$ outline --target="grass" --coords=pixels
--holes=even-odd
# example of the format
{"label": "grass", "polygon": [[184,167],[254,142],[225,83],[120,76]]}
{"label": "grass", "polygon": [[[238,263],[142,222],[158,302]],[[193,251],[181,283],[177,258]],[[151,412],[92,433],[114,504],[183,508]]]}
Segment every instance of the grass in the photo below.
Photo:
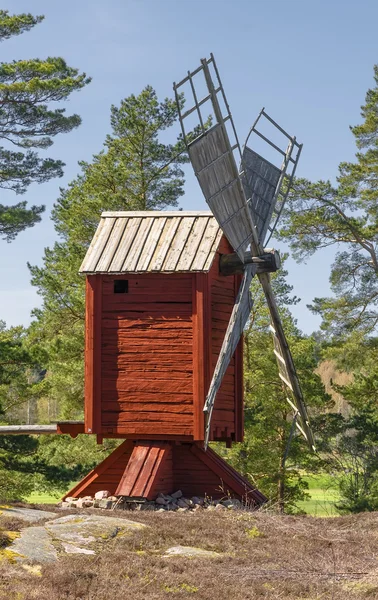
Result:
{"label": "grass", "polygon": [[304,477],[309,486],[310,499],[298,503],[298,507],[305,511],[307,514],[321,517],[334,516],[338,515],[335,505],[339,498],[338,490],[334,485],[334,480],[329,474],[320,474],[311,476]]}
{"label": "grass", "polygon": [[[320,474],[318,475],[308,476],[304,477],[309,486],[310,499],[298,503],[299,508],[309,515],[320,517],[338,516],[335,504],[339,498],[338,493],[336,488],[332,487],[333,481],[332,477],[327,474]],[[53,494],[34,492],[27,497],[27,502],[34,504],[55,504],[59,501],[63,494]],[[72,488],[76,482],[72,482],[68,489]]]}
{"label": "grass", "polygon": [[[59,600],[119,598],[132,598],[136,600],[166,600],[170,598],[208,600],[292,600],[367,600],[378,597],[378,559],[376,553],[378,533],[378,512],[326,519],[303,516],[283,516],[262,511],[254,513],[238,511],[200,511],[193,513],[118,512],[112,515],[145,523],[148,527],[129,535],[122,535],[108,541],[97,556],[63,555],[57,563],[42,565],[39,577],[15,564],[0,561],[0,597],[9,600]],[[194,546],[220,553],[220,557],[211,559],[163,557],[168,547],[180,545]],[[84,512],[93,513],[91,508]]]}
{"label": "grass", "polygon": [[66,491],[64,492],[52,494],[39,492],[32,492],[26,499],[28,503],[33,504],[56,504],[68,490],[72,489],[76,485],[77,481],[72,481],[68,486]]}
{"label": "grass", "polygon": [[47,493],[33,492],[28,496],[27,501],[28,503],[35,504],[53,504],[58,502],[62,496],[62,494],[56,495],[52,495]]}

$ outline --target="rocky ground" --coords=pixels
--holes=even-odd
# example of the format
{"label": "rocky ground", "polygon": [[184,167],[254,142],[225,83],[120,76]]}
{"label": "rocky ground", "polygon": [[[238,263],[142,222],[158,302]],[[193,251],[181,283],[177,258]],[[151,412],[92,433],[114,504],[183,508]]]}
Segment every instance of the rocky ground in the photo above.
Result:
{"label": "rocky ground", "polygon": [[264,511],[252,512],[237,508],[172,510],[111,511],[92,508],[78,508],[67,510],[53,506],[44,511],[19,506],[0,508],[0,597],[9,600],[101,600],[114,597],[135,600],[173,598],[212,600],[353,600],[378,598],[378,513],[324,519],[305,516],[283,516]]}
{"label": "rocky ground", "polygon": [[198,510],[207,509],[211,510],[236,509],[240,509],[244,507],[238,499],[228,497],[218,500],[212,500],[211,498],[197,497],[185,498],[181,490],[178,490],[169,494],[164,494],[160,493],[154,500],[148,501],[144,499],[140,499],[112,496],[108,490],[103,490],[96,493],[94,497],[88,496],[78,498],[72,497],[67,497],[64,502],[59,503],[60,508],[64,509],[83,508],[98,508],[111,510],[120,509],[128,510],[169,511],[173,511],[184,512],[190,510]]}

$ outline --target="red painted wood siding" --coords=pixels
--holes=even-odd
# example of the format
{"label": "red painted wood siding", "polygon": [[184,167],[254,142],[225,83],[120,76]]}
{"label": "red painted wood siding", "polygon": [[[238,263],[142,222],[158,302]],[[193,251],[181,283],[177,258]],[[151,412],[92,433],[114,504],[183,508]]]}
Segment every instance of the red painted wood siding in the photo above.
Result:
{"label": "red painted wood siding", "polygon": [[111,454],[91,471],[64,496],[63,499],[67,497],[75,497],[94,496],[95,493],[102,490],[108,490],[114,496],[120,480],[128,463],[134,448],[134,443],[130,440],[125,440],[122,444],[115,449]]}
{"label": "red painted wood siding", "polygon": [[101,382],[101,411],[102,433],[135,434],[145,435],[154,434],[193,435],[193,372],[192,349],[193,332],[192,315],[192,274],[142,274],[138,275],[123,275],[117,279],[128,279],[128,293],[114,294],[114,276],[102,276]]}
{"label": "red painted wood siding", "polygon": [[[239,344],[227,370],[216,398],[212,419],[212,439],[241,441],[243,433],[243,424],[242,419],[243,405],[242,382],[242,344]],[[233,252],[227,240],[223,237],[220,244],[212,267],[209,274],[211,294],[211,354],[212,358],[211,375],[214,370],[224,338],[240,283],[240,276],[222,276],[219,272],[219,258],[221,254],[227,254]]]}

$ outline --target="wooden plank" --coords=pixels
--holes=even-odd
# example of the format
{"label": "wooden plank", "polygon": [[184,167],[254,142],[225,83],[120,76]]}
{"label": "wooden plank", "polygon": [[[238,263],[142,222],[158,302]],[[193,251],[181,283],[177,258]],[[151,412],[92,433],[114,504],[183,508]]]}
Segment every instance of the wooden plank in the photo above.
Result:
{"label": "wooden plank", "polygon": [[[178,422],[171,423],[145,422],[144,423],[138,422],[130,422],[126,423],[117,423],[117,425],[112,433],[121,434],[127,436],[135,433],[137,437],[143,435],[148,436],[152,434],[157,435],[161,435],[192,436],[194,427],[176,423]],[[106,426],[103,426],[103,433],[105,436],[108,432]]]}
{"label": "wooden plank", "polygon": [[96,266],[102,254],[105,245],[111,234],[113,226],[116,220],[115,218],[110,218],[105,220],[101,220],[98,228],[95,235],[92,243],[90,247],[90,252],[88,252],[80,268],[81,272],[93,272],[96,270]]}
{"label": "wooden plank", "polygon": [[205,242],[204,233],[210,218],[209,219],[199,218],[195,219],[191,232],[187,238],[179,260],[176,267],[177,271],[184,270],[189,270],[198,250],[199,246]]}
{"label": "wooden plank", "polygon": [[102,322],[103,328],[127,329],[134,328],[142,329],[144,328],[150,331],[170,328],[170,330],[174,328],[179,329],[192,329],[192,324],[191,319],[183,319],[177,316],[163,317],[165,316],[160,317],[155,315],[153,321],[147,321],[146,319],[140,318],[135,319],[126,317],[126,315],[112,314],[110,313],[106,315],[103,315]]}
{"label": "wooden plank", "polygon": [[[148,291],[167,289],[167,287],[174,289],[179,286],[180,288],[188,290],[188,286],[190,279],[190,273],[149,273],[128,273],[127,278],[129,282],[129,292],[131,293],[137,291],[138,289]],[[104,293],[111,294],[114,281],[125,278],[125,274],[112,275],[108,275],[108,284]]]}
{"label": "wooden plank", "polygon": [[124,261],[127,256],[130,249],[133,244],[136,237],[138,233],[139,228],[142,222],[142,218],[133,218],[128,221],[123,234],[108,270],[111,272],[121,272],[122,270]]}
{"label": "wooden plank", "polygon": [[220,247],[224,238],[222,230],[220,228],[214,240],[213,245],[209,254],[203,266],[203,270],[206,272],[210,271],[214,263],[214,262],[218,262],[218,258],[220,250]]}
{"label": "wooden plank", "polygon": [[162,271],[162,266],[169,252],[174,237],[182,219],[182,217],[174,217],[168,220],[165,226],[160,239],[162,243],[158,243],[156,250],[151,260],[149,267],[151,271]]}
{"label": "wooden plank", "polygon": [[123,474],[118,487],[116,491],[116,495],[130,496],[136,480],[142,468],[147,456],[149,450],[148,446],[143,446],[136,444],[134,447],[132,454]]}
{"label": "wooden plank", "polygon": [[200,271],[204,270],[205,265],[208,260],[214,245],[214,238],[219,231],[219,226],[215,219],[210,219],[205,230],[202,242],[199,248],[191,265],[191,271]]}
{"label": "wooden plank", "polygon": [[86,339],[85,362],[85,430],[88,433],[98,433],[101,426],[100,418],[101,418],[101,275],[87,276],[86,293],[87,293],[86,316]]}
{"label": "wooden plank", "polygon": [[206,279],[206,275],[202,273],[193,274],[193,298],[192,302],[193,308],[193,407],[194,411],[193,420],[193,433],[195,441],[203,439],[204,433],[204,422],[203,407],[205,399],[205,362],[206,356],[205,352],[204,329],[204,312]]}
{"label": "wooden plank", "polygon": [[107,272],[109,267],[111,263],[121,240],[126,227],[128,219],[116,219],[113,227],[106,244],[104,247],[102,254],[96,266],[96,272]]}
{"label": "wooden plank", "polygon": [[[235,376],[234,382],[235,388],[235,405],[234,409],[235,421],[235,442],[242,442],[244,437],[244,392],[243,369],[243,357],[244,341],[243,334],[235,350],[234,359],[235,366],[234,370]],[[236,297],[239,289],[241,276],[234,276],[235,286],[235,297]]]}
{"label": "wooden plank", "polygon": [[86,304],[85,327],[85,358],[84,403],[85,429],[86,432],[93,430],[93,410],[94,388],[94,380],[93,376],[94,372],[94,298],[96,283],[96,276],[86,276]]}
{"label": "wooden plank", "polygon": [[121,392],[112,390],[110,391],[103,392],[102,399],[102,405],[105,410],[107,402],[121,402],[138,403],[147,401],[151,403],[171,403],[189,404],[191,405],[193,401],[192,393],[182,394],[184,393],[176,394],[168,394],[165,392],[156,393],[150,392],[147,394],[143,392]]}
{"label": "wooden plank", "polygon": [[179,380],[186,383],[188,382],[192,382],[192,370],[184,370],[171,372],[167,371],[159,371],[155,368],[152,368],[149,372],[143,365],[139,365],[139,369],[135,369],[135,367],[128,365],[122,368],[122,372],[118,374],[118,365],[116,365],[114,370],[110,374],[107,370],[108,379],[115,378],[118,380],[124,379],[131,380],[135,379],[140,381],[141,376],[145,380],[157,380],[161,381],[172,380]]}
{"label": "wooden plank", "polygon": [[192,338],[192,330],[184,328],[182,329],[175,327],[173,331],[168,327],[155,329],[151,327],[146,328],[141,326],[141,327],[132,329],[130,328],[120,328],[116,330],[103,327],[103,340],[125,339],[126,340],[143,340],[145,341],[158,339],[159,340],[167,340],[167,341],[180,339],[181,340],[186,340],[190,342]]}
{"label": "wooden plank", "polygon": [[94,317],[94,390],[93,401],[94,405],[93,410],[93,433],[99,433],[101,429],[101,394],[102,390],[101,371],[101,349],[102,329],[101,325],[102,313],[102,277],[98,275],[97,278],[97,284],[95,292]]}
{"label": "wooden plank", "polygon": [[[134,445],[132,441],[126,440],[119,446],[108,456],[66,494],[63,499],[70,496],[73,497],[80,497],[91,494],[90,490],[94,490],[93,494],[101,489],[106,474],[108,469],[111,467],[119,472],[117,484],[130,457]],[[115,487],[114,490],[110,490],[111,492],[115,491]]]}
{"label": "wooden plank", "polygon": [[186,218],[181,221],[173,239],[169,247],[166,257],[162,266],[162,269],[166,271],[175,271],[178,262],[183,252],[186,240],[190,233],[196,218]]}
{"label": "wooden plank", "polygon": [[154,254],[163,230],[166,223],[167,219],[161,218],[157,219],[155,218],[150,231],[136,268],[137,271],[144,271],[149,270],[149,266],[152,258]]}
{"label": "wooden plank", "polygon": [[186,294],[179,288],[172,290],[167,289],[155,290],[151,288],[148,292],[140,293],[135,292],[122,294],[115,293],[104,297],[104,307],[108,310],[115,310],[122,307],[126,310],[128,310],[129,306],[140,304],[144,306],[149,310],[155,303],[169,304],[173,302],[178,303],[190,303],[189,298],[189,292]]}
{"label": "wooden plank", "polygon": [[166,413],[188,414],[192,415],[193,413],[192,403],[188,400],[186,404],[180,403],[167,403],[157,402],[153,403],[147,402],[142,402],[138,403],[121,401],[117,402],[113,401],[109,402],[103,401],[102,406],[102,413],[125,413],[128,411],[147,412],[152,414],[156,414],[161,412]]}
{"label": "wooden plank", "polygon": [[136,407],[133,411],[128,411],[116,412],[102,411],[102,421],[104,426],[116,423],[127,423],[131,422],[136,423],[152,423],[165,424],[170,423],[185,426],[191,426],[193,422],[193,418],[192,414],[165,412],[161,412],[157,411],[153,412],[139,412]]}
{"label": "wooden plank", "polygon": [[143,249],[148,237],[151,228],[154,220],[153,218],[144,218],[139,227],[137,236],[134,239],[125,258],[124,262],[122,266],[122,272],[135,271],[139,259],[143,252]]}
{"label": "wooden plank", "polygon": [[155,473],[154,468],[156,464],[159,465],[164,455],[160,447],[153,447],[149,449],[145,462],[135,483],[132,492],[133,495],[139,497],[143,497],[145,490],[148,486],[152,473],[156,474]]}

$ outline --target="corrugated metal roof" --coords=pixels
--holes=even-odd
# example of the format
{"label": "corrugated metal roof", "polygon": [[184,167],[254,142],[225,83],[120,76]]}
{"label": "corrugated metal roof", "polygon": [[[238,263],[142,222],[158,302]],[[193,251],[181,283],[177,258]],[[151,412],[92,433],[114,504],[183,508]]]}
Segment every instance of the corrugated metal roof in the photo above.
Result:
{"label": "corrugated metal roof", "polygon": [[208,271],[211,266],[222,235],[219,225],[210,211],[193,212],[175,211],[145,211],[131,212],[103,212],[100,222],[80,269],[80,273],[106,273],[175,272]]}

